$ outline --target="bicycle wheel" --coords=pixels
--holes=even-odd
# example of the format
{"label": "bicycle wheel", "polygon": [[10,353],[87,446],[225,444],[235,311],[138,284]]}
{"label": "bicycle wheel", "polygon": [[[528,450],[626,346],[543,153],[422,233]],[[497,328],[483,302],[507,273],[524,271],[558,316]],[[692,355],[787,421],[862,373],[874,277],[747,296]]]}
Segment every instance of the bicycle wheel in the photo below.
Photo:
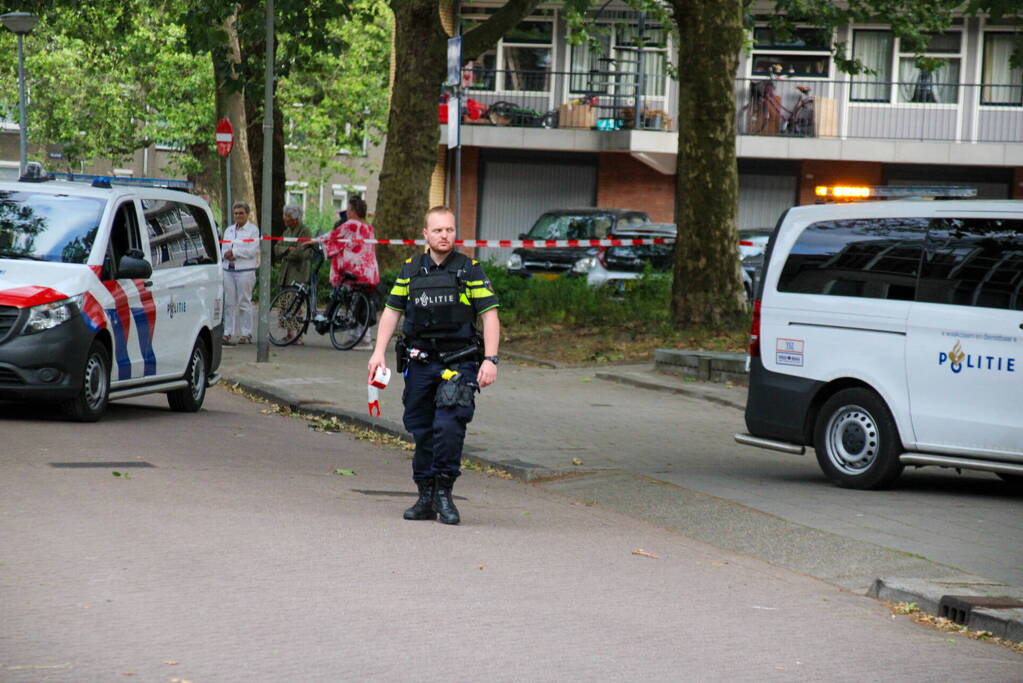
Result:
{"label": "bicycle wheel", "polygon": [[310,320],[307,295],[297,287],[286,287],[277,294],[270,303],[268,334],[270,342],[278,346],[286,346],[293,343],[306,332]]}
{"label": "bicycle wheel", "polygon": [[330,337],[332,345],[339,350],[349,350],[362,340],[369,326],[370,310],[370,301],[362,291],[350,290],[339,299],[332,307],[328,316],[330,327]]}

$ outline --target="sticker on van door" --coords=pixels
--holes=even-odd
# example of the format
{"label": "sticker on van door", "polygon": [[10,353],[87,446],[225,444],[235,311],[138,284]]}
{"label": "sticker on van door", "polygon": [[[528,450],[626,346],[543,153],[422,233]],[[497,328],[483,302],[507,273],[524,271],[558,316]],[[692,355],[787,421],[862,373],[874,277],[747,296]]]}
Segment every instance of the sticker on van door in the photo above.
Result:
{"label": "sticker on van door", "polygon": [[776,364],[783,365],[801,367],[804,365],[804,340],[798,339],[776,338]]}

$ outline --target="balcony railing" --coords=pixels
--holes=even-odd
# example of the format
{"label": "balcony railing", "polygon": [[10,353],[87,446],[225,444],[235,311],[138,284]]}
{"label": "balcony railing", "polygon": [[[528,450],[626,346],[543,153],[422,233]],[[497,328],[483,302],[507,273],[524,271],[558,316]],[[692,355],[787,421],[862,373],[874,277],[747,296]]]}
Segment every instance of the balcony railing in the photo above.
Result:
{"label": "balcony railing", "polygon": [[[674,130],[674,117],[667,112],[666,74],[648,73],[640,80],[634,71],[557,72],[553,71],[493,70],[476,68],[465,72],[463,80],[463,122],[469,124],[527,127],[593,129],[610,131],[636,127],[653,130]],[[638,118],[636,114],[637,92],[640,104]]]}
{"label": "balcony railing", "polygon": [[[857,77],[850,80],[794,79],[735,79],[737,134],[744,135],[816,138],[1015,143],[1023,142],[1023,84],[971,84],[934,82],[920,78],[912,82],[878,81]],[[676,131],[674,97],[669,97],[666,75],[647,73],[640,83],[635,71],[558,72],[545,70],[476,70],[466,71],[464,80],[463,123],[502,126],[613,130],[634,129]],[[639,116],[635,116],[638,90]],[[670,87],[681,87],[673,80]]]}
{"label": "balcony railing", "polygon": [[1023,84],[977,84],[943,83],[920,79],[910,82],[882,82],[860,79],[848,81],[830,81],[815,79],[737,79],[736,84],[737,131],[740,135],[961,142],[1023,142]]}

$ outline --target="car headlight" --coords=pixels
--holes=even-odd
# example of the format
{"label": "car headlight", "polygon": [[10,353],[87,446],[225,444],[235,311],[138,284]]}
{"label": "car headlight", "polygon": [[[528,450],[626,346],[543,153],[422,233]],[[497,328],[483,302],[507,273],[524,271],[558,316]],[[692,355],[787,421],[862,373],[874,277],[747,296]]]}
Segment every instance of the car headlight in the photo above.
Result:
{"label": "car headlight", "polygon": [[592,256],[590,256],[577,260],[572,267],[572,272],[580,274],[587,274],[595,267],[597,262],[596,258]]}
{"label": "car headlight", "polygon": [[29,318],[21,334],[31,334],[54,328],[72,319],[80,313],[83,294],[70,298],[36,306],[29,309]]}
{"label": "car headlight", "polygon": [[523,268],[523,263],[521,255],[513,253],[508,259],[506,265],[507,269],[512,270],[519,270]]}

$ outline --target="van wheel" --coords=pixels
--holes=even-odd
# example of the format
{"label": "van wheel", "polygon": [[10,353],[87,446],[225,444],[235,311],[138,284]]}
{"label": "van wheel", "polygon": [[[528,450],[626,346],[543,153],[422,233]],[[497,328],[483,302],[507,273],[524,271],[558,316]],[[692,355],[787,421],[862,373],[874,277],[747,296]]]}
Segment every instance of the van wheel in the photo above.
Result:
{"label": "van wheel", "polygon": [[997,476],[1003,480],[1010,488],[1023,490],[1023,475],[998,472]]}
{"label": "van wheel", "polygon": [[185,376],[188,386],[167,393],[168,402],[171,410],[179,412],[198,412],[201,408],[205,397],[208,379],[209,369],[207,360],[208,356],[205,345],[201,340],[197,340],[191,355]]}
{"label": "van wheel", "polygon": [[66,415],[72,419],[81,422],[97,422],[105,411],[109,400],[110,384],[110,371],[107,350],[100,341],[94,340],[91,345],[84,364],[81,383],[77,395],[62,406]]}
{"label": "van wheel", "polygon": [[875,392],[862,388],[850,388],[838,392],[825,403],[818,416],[815,428],[814,443],[818,462],[822,470],[834,483],[843,488],[874,489],[890,486],[902,472],[903,467],[898,458],[903,450],[894,420],[883,400]]}

